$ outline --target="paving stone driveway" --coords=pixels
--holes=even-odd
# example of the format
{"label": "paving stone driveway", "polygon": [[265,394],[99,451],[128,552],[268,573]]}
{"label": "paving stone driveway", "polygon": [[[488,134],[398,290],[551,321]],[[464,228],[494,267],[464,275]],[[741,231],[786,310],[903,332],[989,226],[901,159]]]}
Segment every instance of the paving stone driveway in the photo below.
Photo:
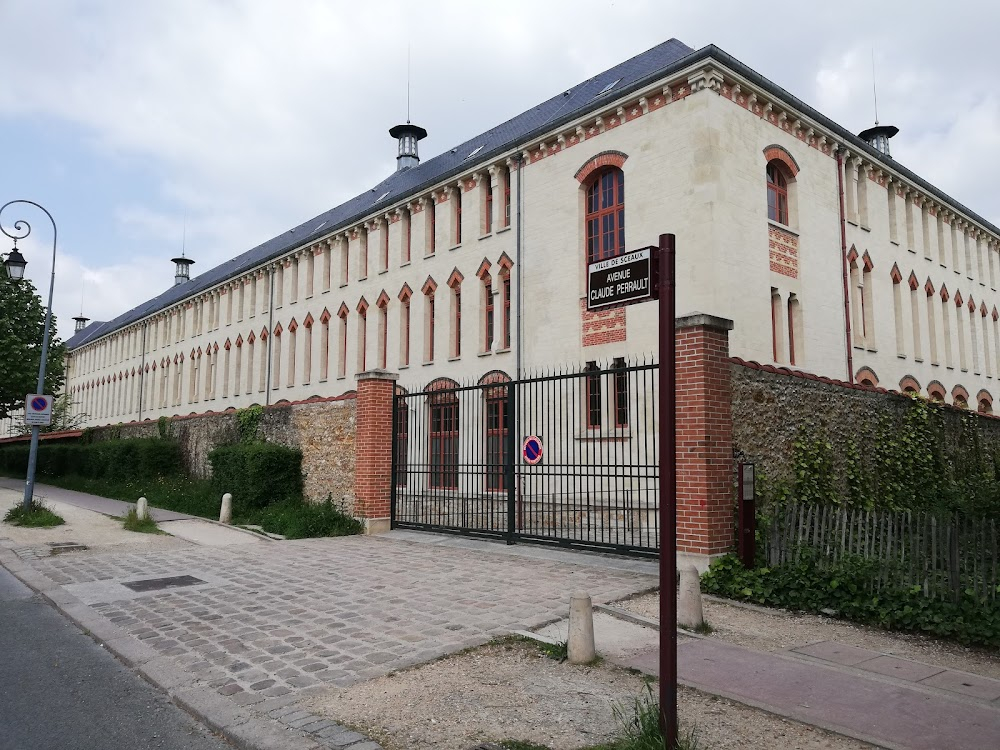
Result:
{"label": "paving stone driveway", "polygon": [[[533,627],[565,615],[571,591],[586,590],[600,603],[655,586],[655,576],[593,567],[582,554],[579,562],[549,561],[504,554],[500,545],[489,551],[460,549],[386,538],[352,537],[227,547],[195,547],[146,553],[65,555],[33,561],[30,566],[125,631],[207,685],[240,704],[282,696],[323,685],[346,686],[482,642],[515,629]],[[203,585],[135,593],[120,585],[129,580],[188,575],[205,581]]]}

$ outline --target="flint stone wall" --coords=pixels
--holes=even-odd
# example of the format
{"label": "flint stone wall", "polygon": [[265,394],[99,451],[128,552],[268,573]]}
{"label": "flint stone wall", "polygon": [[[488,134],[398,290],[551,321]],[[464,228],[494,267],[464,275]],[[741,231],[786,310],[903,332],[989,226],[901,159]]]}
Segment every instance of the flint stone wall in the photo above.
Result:
{"label": "flint stone wall", "polygon": [[[354,504],[356,401],[352,395],[335,399],[315,399],[303,402],[278,404],[264,407],[257,435],[259,439],[302,450],[302,466],[305,495],[308,501],[319,502],[331,496],[335,503],[344,503],[350,512]],[[211,477],[210,451],[217,446],[238,441],[240,437],[235,409],[221,412],[172,418],[168,422],[167,432],[181,444],[186,470],[193,476],[207,478]],[[156,420],[139,423],[93,428],[92,433],[94,440],[124,438],[157,437],[161,431]]]}

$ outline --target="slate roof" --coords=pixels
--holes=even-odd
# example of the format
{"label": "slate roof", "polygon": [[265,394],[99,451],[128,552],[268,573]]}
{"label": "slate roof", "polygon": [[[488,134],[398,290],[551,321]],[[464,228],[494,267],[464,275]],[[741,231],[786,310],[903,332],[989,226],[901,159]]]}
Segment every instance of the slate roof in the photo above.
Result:
{"label": "slate roof", "polygon": [[373,188],[204,273],[181,285],[171,287],[161,294],[110,321],[92,323],[66,341],[67,348],[72,350],[213,287],[226,280],[333,232],[342,230],[371,215],[377,206],[385,208],[424,191],[446,179],[462,174],[469,166],[468,157],[477,149],[473,163],[483,163],[570,121],[704,58],[713,58],[832,131],[851,145],[855,153],[865,152],[872,160],[886,163],[929,193],[959,209],[994,232],[1000,234],[999,229],[892,159],[884,156],[854,134],[715,46],[710,44],[696,51],[676,39],[670,39],[559,94],[531,109],[415,167],[395,172]]}
{"label": "slate roof", "polygon": [[74,349],[215,286],[228,279],[339,229],[345,228],[370,215],[376,207],[393,205],[467,169],[469,155],[480,146],[473,163],[480,163],[506,151],[517,144],[599,106],[603,101],[616,99],[645,78],[661,74],[680,60],[692,54],[694,50],[676,39],[671,39],[598,75],[587,80],[535,107],[451,149],[412,168],[396,172],[371,189],[208,271],[183,284],[173,287],[111,321],[92,323],[66,341],[67,349]]}

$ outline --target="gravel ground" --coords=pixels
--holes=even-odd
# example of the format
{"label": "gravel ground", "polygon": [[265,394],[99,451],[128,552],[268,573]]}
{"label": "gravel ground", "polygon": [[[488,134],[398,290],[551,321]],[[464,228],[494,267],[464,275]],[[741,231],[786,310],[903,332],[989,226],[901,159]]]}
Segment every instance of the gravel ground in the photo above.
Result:
{"label": "gravel ground", "polygon": [[[534,645],[518,642],[491,644],[402,672],[314,697],[312,711],[373,735],[388,750],[467,750],[480,742],[515,739],[543,744],[555,750],[583,748],[612,739],[618,730],[613,713],[614,705],[628,705],[646,689],[642,676],[607,663],[581,667],[557,662],[540,653]],[[872,746],[779,718],[760,711],[688,689],[680,689],[679,706],[682,728],[696,726],[701,750],[861,750]]]}
{"label": "gravel ground", "polygon": [[[704,599],[703,604],[705,620],[714,629],[710,636],[760,651],[771,652],[823,641],[831,640],[942,667],[959,670],[1000,680],[1000,654],[985,649],[967,648],[957,644],[920,635],[885,631],[827,617],[776,610],[772,613]],[[653,593],[618,602],[614,606],[653,619],[658,619],[659,593]]]}
{"label": "gravel ground", "polygon": [[[98,513],[55,501],[42,500],[43,504],[62,517],[66,524],[49,528],[24,528],[0,522],[0,539],[10,540],[3,544],[16,548],[25,547],[46,547],[49,542],[60,542],[73,541],[87,546],[91,550],[68,553],[75,555],[106,551],[111,547],[116,551],[134,551],[156,549],[172,549],[189,543],[167,535],[137,533],[124,530],[120,521]],[[23,500],[22,492],[0,488],[0,520],[9,509]]]}

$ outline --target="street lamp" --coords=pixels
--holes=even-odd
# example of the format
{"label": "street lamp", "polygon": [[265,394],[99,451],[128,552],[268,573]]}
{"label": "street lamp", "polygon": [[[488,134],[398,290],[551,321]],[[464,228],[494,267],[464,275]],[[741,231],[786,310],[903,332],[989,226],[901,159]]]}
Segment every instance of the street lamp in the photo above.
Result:
{"label": "street lamp", "polygon": [[[0,206],[0,216],[8,206],[15,204],[24,204],[34,206],[46,214],[53,228],[52,263],[48,301],[45,318],[41,353],[36,392],[43,394],[49,344],[54,283],[57,239],[57,226],[50,212],[39,204],[29,200],[17,199]],[[17,240],[27,237],[32,229],[28,222],[20,219],[14,222],[14,233],[9,232],[0,224],[0,231],[15,241],[15,247],[8,255],[4,264],[11,279],[18,281],[23,278],[26,262],[16,247]],[[39,436],[39,426],[32,425],[28,467],[24,493],[23,505],[26,511],[32,503],[36,468]]]}
{"label": "street lamp", "polygon": [[24,274],[27,263],[17,249],[15,239],[15,246],[3,262],[7,273],[10,278],[15,281],[19,281],[23,279]]}

